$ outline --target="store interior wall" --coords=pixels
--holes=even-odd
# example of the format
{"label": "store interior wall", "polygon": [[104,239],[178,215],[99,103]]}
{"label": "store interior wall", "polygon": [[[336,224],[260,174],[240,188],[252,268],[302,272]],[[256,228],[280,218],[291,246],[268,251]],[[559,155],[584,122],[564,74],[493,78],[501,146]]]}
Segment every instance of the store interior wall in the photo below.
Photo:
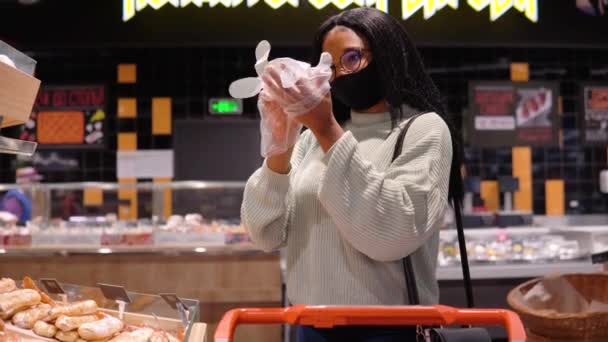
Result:
{"label": "store interior wall", "polygon": [[[116,181],[116,131],[137,131],[137,149],[171,149],[173,138],[169,135],[153,135],[151,131],[151,102],[153,97],[171,97],[173,120],[219,120],[208,115],[207,102],[211,97],[226,97],[229,83],[238,78],[253,75],[254,56],[251,47],[213,47],[203,48],[189,47],[185,48],[96,49],[70,49],[29,51],[38,62],[37,76],[47,85],[86,84],[104,84],[107,88],[107,109],[108,119],[106,148],[101,150],[57,150],[61,155],[78,161],[80,167],[69,171],[45,171],[44,175],[47,182]],[[476,80],[509,80],[509,62],[524,61],[530,63],[530,80],[554,80],[559,82],[563,105],[562,123],[563,133],[562,148],[532,148],[534,209],[535,214],[545,214],[545,180],[559,178],[565,180],[567,214],[605,213],[608,208],[608,197],[599,193],[599,172],[607,166],[605,146],[583,146],[579,139],[580,82],[604,80],[608,72],[604,49],[542,48],[445,48],[421,46],[421,52],[431,75],[439,87],[454,121],[460,125],[468,107],[468,82]],[[466,162],[468,175],[481,177],[485,180],[511,174],[511,148],[480,148],[466,145]],[[137,98],[138,116],[132,119],[117,119],[116,106],[118,96]],[[137,65],[137,84],[121,85],[116,82],[117,64],[132,63]],[[0,155],[0,182],[14,182],[15,157]],[[311,56],[309,47],[275,47],[272,56],[287,56],[307,60]],[[241,119],[256,119],[257,112],[254,100],[247,100],[244,105],[245,113]],[[3,133],[17,135],[19,129],[12,129]],[[238,158],[238,150],[225,158]]]}

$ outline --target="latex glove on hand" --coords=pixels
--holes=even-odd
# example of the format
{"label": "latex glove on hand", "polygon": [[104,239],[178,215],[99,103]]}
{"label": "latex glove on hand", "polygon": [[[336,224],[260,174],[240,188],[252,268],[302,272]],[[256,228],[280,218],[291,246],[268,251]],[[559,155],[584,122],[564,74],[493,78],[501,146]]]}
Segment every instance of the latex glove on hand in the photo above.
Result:
{"label": "latex glove on hand", "polygon": [[[262,76],[263,86],[266,92],[282,106],[285,112],[289,117],[305,126],[315,133],[323,134],[323,131],[337,123],[335,121],[332,110],[329,81],[332,73],[318,67],[307,70],[308,75],[305,77],[299,77],[294,83],[293,79],[286,79],[285,75],[297,74],[299,71],[292,70],[294,66],[289,64],[284,64],[279,62],[267,66]],[[322,60],[320,64],[326,63],[331,64],[331,58],[328,54],[324,54],[329,60],[329,62]]]}
{"label": "latex glove on hand", "polygon": [[284,111],[280,104],[262,91],[258,99],[258,107],[261,118],[260,126],[261,138],[261,153],[264,158],[284,153],[296,144],[302,127],[302,125],[288,116]]}
{"label": "latex glove on hand", "polygon": [[320,111],[324,113],[326,120],[328,116],[334,117],[331,111],[330,89],[329,80],[332,74],[331,69],[332,58],[327,52],[321,55],[320,62],[315,68],[306,63],[289,58],[280,58],[269,62],[270,45],[267,41],[263,41],[258,44],[255,53],[257,61],[255,67],[258,77],[251,77],[238,80],[231,84],[229,90],[231,95],[236,98],[245,98],[252,97],[262,92],[258,102],[261,117],[262,155],[266,157],[281,153],[294,146],[297,141],[302,124],[309,124],[308,128],[317,127],[323,127],[322,122],[324,118],[319,115],[315,115],[315,111]]}

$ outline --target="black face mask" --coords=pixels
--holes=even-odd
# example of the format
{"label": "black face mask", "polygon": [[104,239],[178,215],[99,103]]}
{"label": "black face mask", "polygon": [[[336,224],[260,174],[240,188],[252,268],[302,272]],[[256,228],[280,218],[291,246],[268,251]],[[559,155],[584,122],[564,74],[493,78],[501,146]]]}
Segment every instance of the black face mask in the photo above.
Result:
{"label": "black face mask", "polygon": [[350,108],[356,110],[362,110],[370,108],[382,100],[384,96],[382,87],[380,84],[379,77],[375,61],[373,61],[358,72],[341,76],[335,79],[331,84],[331,92],[338,100]]}

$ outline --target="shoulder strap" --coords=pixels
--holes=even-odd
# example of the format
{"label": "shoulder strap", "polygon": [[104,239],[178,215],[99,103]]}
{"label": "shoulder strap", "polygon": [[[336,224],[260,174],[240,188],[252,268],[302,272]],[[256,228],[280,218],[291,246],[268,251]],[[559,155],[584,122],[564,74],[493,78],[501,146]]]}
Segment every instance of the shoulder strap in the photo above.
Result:
{"label": "shoulder strap", "polygon": [[[402,259],[405,281],[408,293],[408,301],[410,305],[419,305],[419,295],[412,263],[411,257],[408,255],[406,258]],[[410,127],[417,118],[424,114],[423,113],[412,116],[407,122],[401,130],[396,143],[392,159],[393,162],[401,155],[406,134]]]}
{"label": "shoulder strap", "polygon": [[[461,261],[467,304],[470,308],[474,307],[474,303],[472,287],[466,245],[462,220],[461,205],[460,201],[454,200],[453,207],[456,221]],[[419,305],[420,302],[416,280],[412,262],[410,254],[402,260],[404,272],[405,281],[408,293],[408,300],[410,305]],[[394,162],[402,152],[405,136],[415,119],[424,114],[422,113],[414,116],[408,121],[402,129],[398,137],[394,150],[392,161]]]}
{"label": "shoulder strap", "polygon": [[413,116],[409,119],[401,130],[399,135],[397,139],[397,142],[395,146],[394,151],[392,158],[393,163],[394,162],[402,152],[403,145],[405,137],[406,134],[410,127],[416,119],[422,115],[424,115],[424,113],[420,113],[422,114],[417,114]]}

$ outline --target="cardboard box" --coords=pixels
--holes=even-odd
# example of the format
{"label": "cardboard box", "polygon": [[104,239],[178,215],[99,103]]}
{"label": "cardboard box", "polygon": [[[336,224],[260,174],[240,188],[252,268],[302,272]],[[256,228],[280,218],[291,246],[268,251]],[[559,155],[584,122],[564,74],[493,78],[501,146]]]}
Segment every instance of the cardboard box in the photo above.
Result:
{"label": "cardboard box", "polygon": [[16,69],[0,61],[0,114],[3,118],[0,128],[18,125],[26,123],[30,116],[40,85],[40,81],[32,76],[35,69],[35,61],[4,43],[0,41],[0,54],[8,56],[16,65]]}

